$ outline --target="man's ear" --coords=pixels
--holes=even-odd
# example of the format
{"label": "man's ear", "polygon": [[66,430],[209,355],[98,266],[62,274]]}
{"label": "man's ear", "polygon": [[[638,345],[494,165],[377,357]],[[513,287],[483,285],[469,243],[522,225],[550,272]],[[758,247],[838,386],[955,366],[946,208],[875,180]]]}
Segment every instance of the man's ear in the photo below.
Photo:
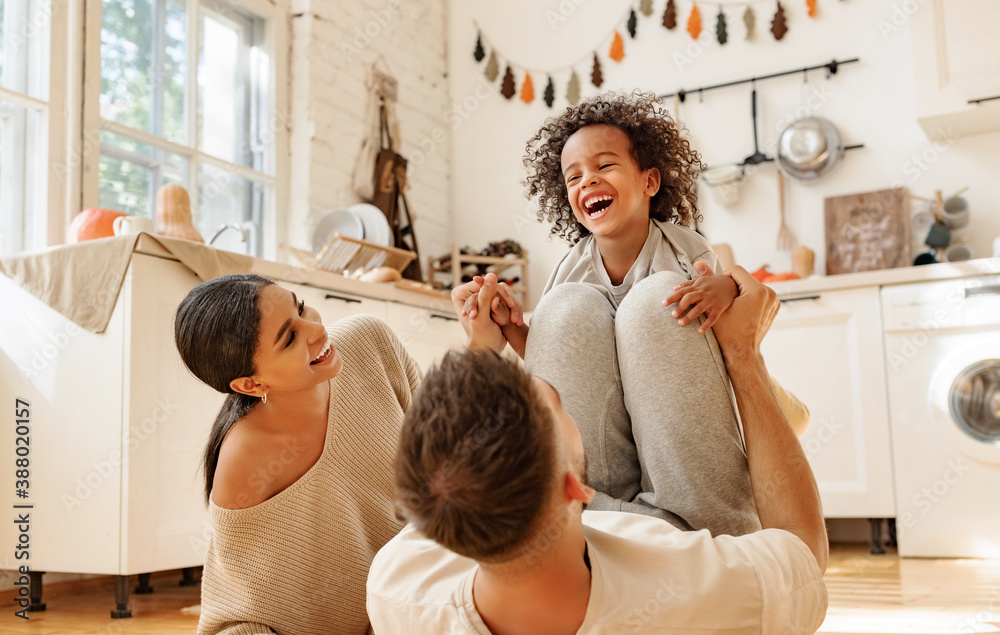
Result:
{"label": "man's ear", "polygon": [[567,502],[578,501],[587,504],[591,501],[595,493],[594,489],[583,484],[577,476],[571,472],[566,472],[564,479],[564,494]]}
{"label": "man's ear", "polygon": [[654,167],[646,171],[645,194],[651,197],[655,195],[659,190],[661,183],[661,175],[659,169]]}
{"label": "man's ear", "polygon": [[240,377],[231,381],[229,385],[235,392],[259,398],[267,393],[267,386],[257,382],[253,377]]}

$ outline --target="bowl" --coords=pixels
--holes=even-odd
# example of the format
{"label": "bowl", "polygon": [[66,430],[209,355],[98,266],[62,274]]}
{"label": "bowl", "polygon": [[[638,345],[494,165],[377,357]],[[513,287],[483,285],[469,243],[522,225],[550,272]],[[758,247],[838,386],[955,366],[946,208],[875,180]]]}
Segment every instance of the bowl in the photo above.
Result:
{"label": "bowl", "polygon": [[780,170],[788,177],[803,182],[814,181],[827,175],[843,157],[844,147],[839,131],[829,120],[819,117],[808,117],[797,120],[784,129],[779,137],[776,161]]}

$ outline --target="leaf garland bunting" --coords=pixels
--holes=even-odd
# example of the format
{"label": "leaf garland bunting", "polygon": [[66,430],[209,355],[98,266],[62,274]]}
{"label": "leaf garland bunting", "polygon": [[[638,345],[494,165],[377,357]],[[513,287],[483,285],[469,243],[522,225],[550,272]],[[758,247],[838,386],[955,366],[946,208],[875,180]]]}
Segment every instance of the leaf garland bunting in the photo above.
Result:
{"label": "leaf garland bunting", "polygon": [[702,24],[700,11],[696,3],[694,3],[687,25],[686,29],[692,39],[697,40],[702,30]]}
{"label": "leaf garland bunting", "polygon": [[717,40],[720,45],[726,45],[728,38],[726,18],[721,6],[719,8],[716,23],[716,32]]}
{"label": "leaf garland bunting", "polygon": [[644,16],[648,17],[652,15],[653,11],[653,0],[641,0],[639,4],[639,10]]}
{"label": "leaf garland bunting", "polygon": [[567,85],[567,91],[566,96],[567,100],[570,105],[576,105],[580,99],[580,82],[579,77],[575,70],[573,70],[569,81]]}
{"label": "leaf garland bunting", "polygon": [[474,52],[474,57],[477,62],[481,62],[485,56],[485,52],[482,45],[481,40],[481,33],[478,33],[477,36],[476,46]]}
{"label": "leaf garland bunting", "polygon": [[779,41],[784,37],[788,30],[784,10],[780,2],[777,2],[777,9],[771,23],[771,31],[775,39]]}
{"label": "leaf garland bunting", "polygon": [[595,51],[593,58],[593,68],[591,76],[591,80],[594,86],[599,88],[604,82],[599,58]]}
{"label": "leaf garland bunting", "polygon": [[625,57],[623,40],[620,34],[616,30],[609,52],[609,57],[616,62],[619,62]]}
{"label": "leaf garland bunting", "polygon": [[553,82],[551,76],[552,75],[548,76],[548,80],[543,96],[543,100],[550,109],[554,102],[555,95]]}
{"label": "leaf garland bunting", "polygon": [[[637,31],[637,17],[634,9],[631,9],[629,17],[627,23],[627,29],[632,39],[635,39]],[[616,34],[617,37],[617,31]]]}
{"label": "leaf garland bunting", "polygon": [[806,4],[808,9],[807,13],[809,17],[815,18],[817,14],[817,0],[806,0]]}
{"label": "leaf garland bunting", "polygon": [[501,93],[505,98],[509,100],[514,96],[516,92],[513,73],[510,65],[508,65],[502,82]]}
{"label": "leaf garland bunting", "polygon": [[524,80],[520,94],[520,99],[527,104],[534,100],[534,91],[532,78],[530,73],[527,73]]}
{"label": "leaf garland bunting", "polygon": [[491,51],[490,56],[485,69],[484,74],[489,82],[495,82],[499,74],[499,66],[495,51]]}
{"label": "leaf garland bunting", "polygon": [[755,13],[750,5],[747,5],[743,15],[743,21],[746,28],[746,40],[751,40],[753,36],[756,19]]}
{"label": "leaf garland bunting", "polygon": [[662,19],[662,24],[666,29],[671,30],[675,29],[677,25],[675,0],[668,0]]}

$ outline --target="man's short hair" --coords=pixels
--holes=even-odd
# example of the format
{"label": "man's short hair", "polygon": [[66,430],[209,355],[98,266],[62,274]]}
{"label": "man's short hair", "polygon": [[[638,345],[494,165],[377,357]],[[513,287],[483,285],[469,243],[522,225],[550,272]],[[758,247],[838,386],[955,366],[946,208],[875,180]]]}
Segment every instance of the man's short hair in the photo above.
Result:
{"label": "man's short hair", "polygon": [[396,462],[397,497],[406,517],[421,533],[454,552],[481,562],[500,563],[518,558],[545,520],[547,504],[554,493],[558,459],[556,433],[550,412],[529,377],[515,364],[490,351],[450,352],[427,374],[403,422]]}

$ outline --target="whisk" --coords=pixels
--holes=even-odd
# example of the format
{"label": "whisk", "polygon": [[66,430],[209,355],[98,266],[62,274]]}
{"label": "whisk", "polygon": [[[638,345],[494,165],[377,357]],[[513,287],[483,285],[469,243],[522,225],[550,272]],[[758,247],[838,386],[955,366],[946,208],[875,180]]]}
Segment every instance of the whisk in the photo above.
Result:
{"label": "whisk", "polygon": [[779,205],[781,220],[777,242],[777,249],[780,251],[788,251],[792,249],[795,243],[795,236],[788,226],[785,219],[785,190],[783,173],[779,170],[777,173],[778,178],[779,196]]}

